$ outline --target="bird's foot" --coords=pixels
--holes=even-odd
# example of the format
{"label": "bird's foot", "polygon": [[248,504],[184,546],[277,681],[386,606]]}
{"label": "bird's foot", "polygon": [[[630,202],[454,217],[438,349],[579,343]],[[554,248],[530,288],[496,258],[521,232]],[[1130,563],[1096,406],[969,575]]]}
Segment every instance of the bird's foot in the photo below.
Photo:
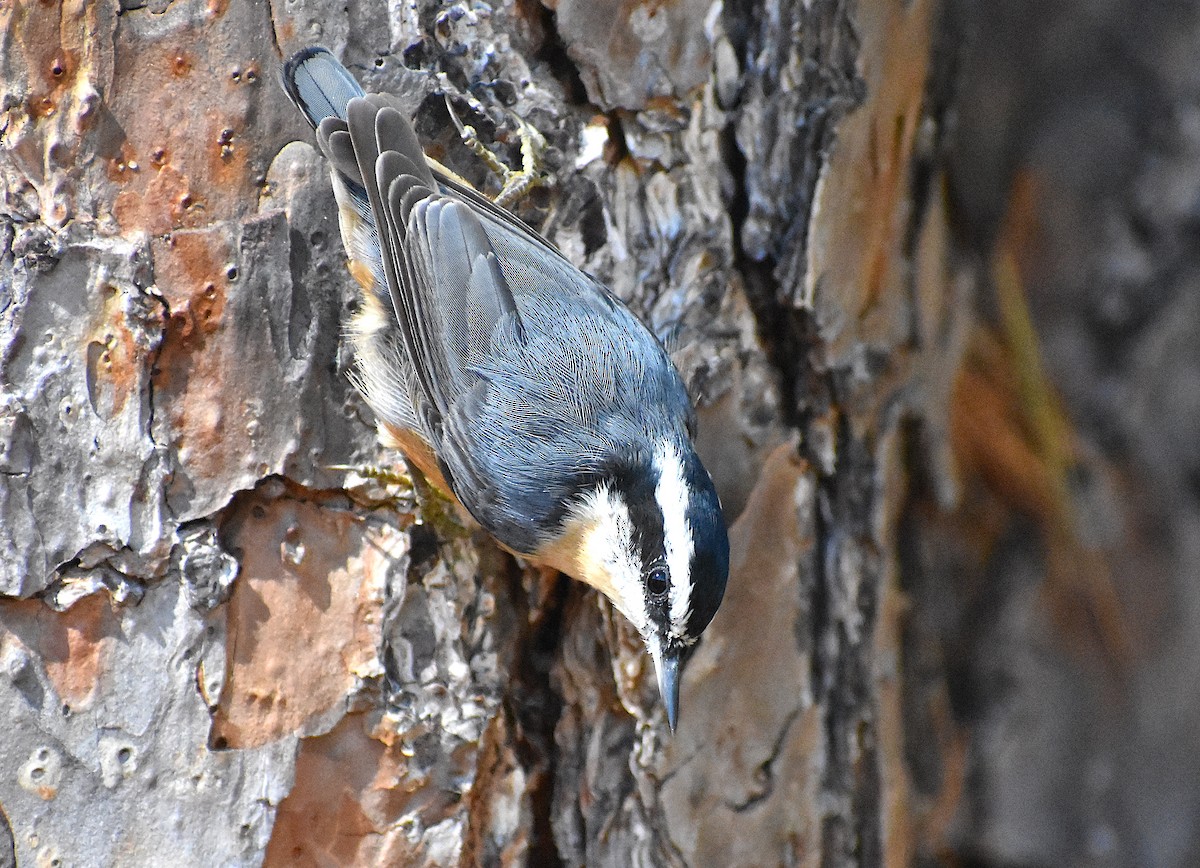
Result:
{"label": "bird's foot", "polygon": [[417,488],[412,476],[399,470],[373,465],[327,465],[324,469],[344,472],[350,475],[342,486],[354,502],[367,509],[390,509],[401,513],[411,511],[418,501]]}
{"label": "bird's foot", "polygon": [[544,177],[538,167],[539,157],[546,147],[546,141],[538,130],[520,117],[515,118],[521,143],[522,165],[521,170],[513,170],[503,163],[494,152],[482,143],[475,128],[462,122],[453,108],[447,95],[446,102],[450,116],[458,131],[462,142],[485,163],[491,172],[501,179],[502,188],[493,200],[499,206],[508,207],[522,198],[533,188],[544,183]]}
{"label": "bird's foot", "polygon": [[414,486],[413,477],[408,473],[397,470],[376,465],[339,465],[327,465],[325,469],[353,473],[361,477],[386,485],[392,485],[411,490]]}

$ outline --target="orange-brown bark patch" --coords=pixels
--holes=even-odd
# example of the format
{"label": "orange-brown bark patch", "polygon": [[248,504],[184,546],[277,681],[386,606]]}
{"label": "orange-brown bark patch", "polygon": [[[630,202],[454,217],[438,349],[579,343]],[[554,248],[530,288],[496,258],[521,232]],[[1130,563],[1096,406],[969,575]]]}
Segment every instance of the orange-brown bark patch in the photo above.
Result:
{"label": "orange-brown bark patch", "polygon": [[30,116],[39,118],[51,115],[62,101],[65,93],[73,84],[79,69],[78,55],[63,44],[65,40],[69,45],[71,38],[63,32],[72,28],[71,14],[61,2],[29,2],[16,2],[11,11],[12,18],[6,30],[16,37],[20,52],[28,64],[31,88],[26,107]]}
{"label": "orange-brown bark patch", "polygon": [[348,715],[327,735],[303,740],[297,762],[294,787],[279,807],[264,866],[295,866],[305,868],[327,865],[415,864],[419,854],[407,841],[402,829],[392,825],[401,817],[402,807],[411,794],[396,788],[405,773],[406,761],[399,746],[373,738],[362,715]]}
{"label": "orange-brown bark patch", "polygon": [[228,606],[228,678],[214,717],[213,738],[231,747],[258,746],[300,729],[313,718],[343,702],[356,686],[356,677],[374,669],[379,616],[371,579],[387,557],[354,514],[288,498],[272,501],[246,498],[230,521],[229,547],[241,552],[241,570]]}
{"label": "orange-brown bark patch", "polygon": [[104,289],[99,327],[92,330],[86,353],[86,380],[90,402],[94,411],[102,418],[109,419],[120,414],[128,401],[140,388],[144,365],[144,351],[125,319],[121,289],[109,284]]}
{"label": "orange-brown bark patch", "polygon": [[231,372],[223,367],[230,362],[225,354],[210,351],[210,344],[221,328],[229,285],[226,270],[233,253],[226,230],[175,232],[166,239],[152,241],[158,283],[170,311],[154,374],[154,385],[159,404],[168,417],[173,444],[180,450],[187,449],[188,465],[202,472],[211,462],[214,472],[225,467],[225,456],[238,449],[244,426],[225,425],[220,408],[224,383]]}
{"label": "orange-brown bark patch", "polygon": [[48,678],[62,702],[72,707],[85,705],[93,698],[105,670],[107,660],[118,635],[118,619],[107,599],[107,594],[95,593],[81,599],[64,612],[56,612],[39,601],[33,600],[5,602],[3,606],[5,627],[34,657],[43,661]]}
{"label": "orange-brown bark patch", "polygon": [[902,247],[909,219],[912,159],[925,91],[934,5],[930,0],[867,4],[859,9],[864,40],[859,70],[868,90],[865,103],[838,126],[837,143],[829,157],[813,204],[806,295],[813,302],[818,288],[831,296],[819,305],[824,311],[857,313],[858,322],[847,321],[838,339],[839,347],[850,348],[864,338],[887,342],[904,337],[896,332],[906,323],[899,310],[906,302],[907,260]]}
{"label": "orange-brown bark patch", "polygon": [[243,218],[253,207],[268,165],[287,135],[278,119],[292,115],[262,72],[278,62],[269,43],[248,43],[239,35],[248,27],[269,27],[269,6],[262,4],[211,3],[204,29],[153,34],[144,27],[123,22],[116,31],[111,85],[104,94],[114,134],[125,141],[108,147],[138,164],[138,170],[125,173],[122,196],[114,213],[123,232],[142,230],[155,234]]}

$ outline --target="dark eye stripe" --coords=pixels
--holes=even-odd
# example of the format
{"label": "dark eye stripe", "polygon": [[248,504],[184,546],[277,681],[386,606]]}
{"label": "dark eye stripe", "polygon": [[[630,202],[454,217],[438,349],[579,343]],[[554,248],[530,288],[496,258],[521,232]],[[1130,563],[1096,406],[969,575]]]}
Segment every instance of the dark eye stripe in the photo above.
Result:
{"label": "dark eye stripe", "polygon": [[658,474],[652,467],[644,465],[637,468],[624,468],[613,473],[614,487],[627,504],[635,534],[635,542],[643,566],[661,561],[665,546],[665,531],[662,514],[655,498],[655,492],[658,481]]}

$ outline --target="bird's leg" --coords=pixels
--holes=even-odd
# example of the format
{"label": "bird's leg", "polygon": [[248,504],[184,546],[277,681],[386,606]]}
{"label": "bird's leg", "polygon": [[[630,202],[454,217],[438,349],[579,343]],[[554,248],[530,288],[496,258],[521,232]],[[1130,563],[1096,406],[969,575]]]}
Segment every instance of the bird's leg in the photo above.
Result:
{"label": "bird's leg", "polygon": [[496,204],[505,207],[525,196],[530,189],[543,183],[545,178],[537,168],[537,156],[546,148],[546,141],[539,131],[523,119],[517,118],[521,143],[522,169],[517,172],[512,172],[505,176],[502,190],[495,198]]}
{"label": "bird's leg", "polygon": [[521,144],[522,168],[515,171],[506,166],[495,154],[481,142],[474,127],[463,123],[454,110],[447,94],[446,103],[451,118],[455,125],[464,144],[474,152],[502,182],[502,189],[492,200],[501,207],[507,207],[527,194],[530,189],[543,183],[544,179],[537,167],[538,156],[546,146],[545,140],[538,130],[519,117],[516,118]]}
{"label": "bird's leg", "polygon": [[470,520],[469,516],[456,500],[440,491],[438,487],[430,482],[418,468],[412,467],[409,472],[375,465],[327,465],[325,469],[352,473],[364,480],[375,482],[383,489],[383,497],[374,493],[366,494],[362,491],[363,485],[349,480],[343,487],[355,502],[367,508],[390,508],[409,515],[419,523],[428,523],[434,527],[440,538],[452,538],[463,534]]}
{"label": "bird's leg", "polygon": [[414,480],[410,474],[393,469],[374,465],[326,465],[324,469],[347,472],[352,472],[365,479],[369,479],[384,485],[392,485],[411,490],[414,486]]}
{"label": "bird's leg", "polygon": [[365,492],[366,487],[363,483],[349,480],[342,486],[353,500],[361,506],[371,509],[383,507],[403,512],[411,510],[415,502],[420,502],[414,478],[409,474],[394,469],[372,465],[327,465],[324,469],[354,474],[362,480],[368,480],[378,484],[379,488],[375,491]]}

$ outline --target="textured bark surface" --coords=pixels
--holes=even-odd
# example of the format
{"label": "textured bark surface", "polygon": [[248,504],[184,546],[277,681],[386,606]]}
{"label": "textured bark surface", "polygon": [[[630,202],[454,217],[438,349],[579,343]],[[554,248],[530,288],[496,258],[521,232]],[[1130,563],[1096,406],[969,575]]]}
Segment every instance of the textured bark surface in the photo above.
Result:
{"label": "textured bark surface", "polygon": [[[958,742],[914,724],[907,673],[901,535],[912,523],[908,465],[916,463],[936,505],[952,504],[951,399],[975,319],[973,271],[954,264],[939,171],[948,67],[934,0],[599,3],[577,0],[456,3],[27,0],[0,8],[4,209],[0,310],[0,701],[7,725],[0,760],[0,861],[10,825],[18,864],[228,864],[901,865],[942,846],[958,780],[952,770],[914,778],[923,761],[959,757]],[[547,181],[520,209],[577,264],[609,283],[668,343],[701,408],[700,448],[735,526],[728,598],[685,673],[681,730],[668,738],[649,662],[634,631],[605,603],[569,580],[522,569],[434,499],[334,468],[399,461],[375,447],[370,414],[350,387],[339,331],[353,302],[324,166],[274,78],[281,58],[315,41],[335,50],[368,87],[400,94],[435,156],[488,190],[497,185],[455,135],[442,94],[510,164],[518,163],[517,116],[542,132]]]}
{"label": "textured bark surface", "polygon": [[963,462],[961,507],[950,517],[935,515],[924,498],[913,503],[907,581],[915,603],[912,636],[937,636],[937,649],[915,640],[910,733],[930,728],[947,747],[942,764],[922,762],[920,790],[941,777],[943,804],[958,810],[930,843],[988,865],[1190,866],[1200,863],[1200,739],[1197,674],[1200,657],[1200,495],[1196,444],[1200,423],[1200,261],[1196,235],[1200,182],[1199,76],[1200,11],[1195,4],[976,2],[953,3],[963,46],[961,108],[952,150],[956,210],[973,247],[989,243],[993,259],[976,271],[982,310],[993,334],[1004,331],[1006,295],[1014,285],[1024,292],[1058,410],[1069,420],[1053,449],[1037,448],[1036,405],[993,376],[980,377],[995,342],[972,337],[973,358],[958,388],[974,382],[974,400],[957,402],[956,440],[978,458]]}

